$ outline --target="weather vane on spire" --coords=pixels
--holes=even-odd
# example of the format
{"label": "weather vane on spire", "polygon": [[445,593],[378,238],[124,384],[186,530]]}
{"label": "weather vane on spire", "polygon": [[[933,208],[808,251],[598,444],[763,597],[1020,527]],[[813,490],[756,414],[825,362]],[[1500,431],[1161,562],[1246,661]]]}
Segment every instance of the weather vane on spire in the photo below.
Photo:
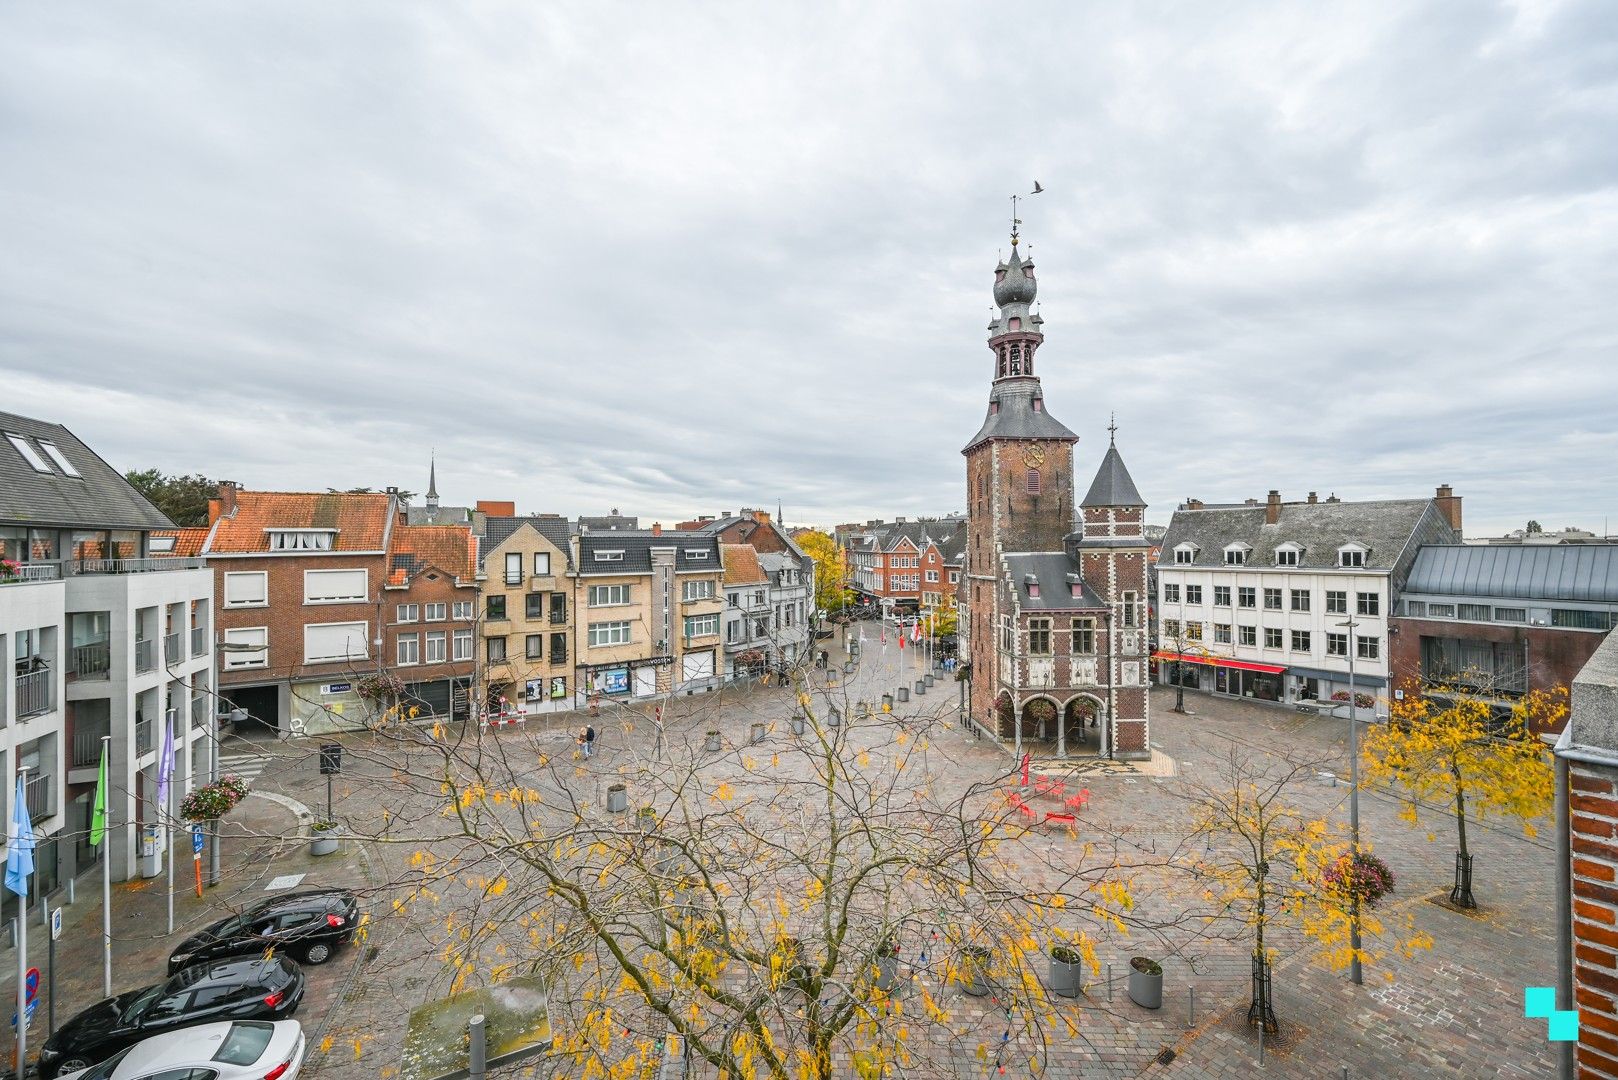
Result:
{"label": "weather vane on spire", "polygon": [[[1015,250],[1019,242],[1019,227],[1022,223],[1017,214],[1017,204],[1020,198],[1028,197],[1015,194],[1009,197],[1012,205],[1011,226],[1011,244]],[[1036,179],[1032,192],[1028,195],[1037,195],[1044,190]]]}
{"label": "weather vane on spire", "polygon": [[1109,445],[1115,446],[1115,434],[1117,429],[1115,412],[1111,412],[1109,425],[1108,429],[1109,433]]}

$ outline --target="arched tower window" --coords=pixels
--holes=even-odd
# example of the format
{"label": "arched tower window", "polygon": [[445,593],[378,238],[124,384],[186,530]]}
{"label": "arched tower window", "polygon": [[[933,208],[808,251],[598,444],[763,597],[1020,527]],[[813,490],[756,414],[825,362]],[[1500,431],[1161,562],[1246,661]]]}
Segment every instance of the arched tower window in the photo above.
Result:
{"label": "arched tower window", "polygon": [[1041,490],[1041,475],[1038,469],[1030,468],[1026,470],[1026,489],[1028,494],[1033,495],[1039,495]]}
{"label": "arched tower window", "polygon": [[1035,348],[1033,343],[1030,342],[1026,345],[1024,357],[1024,374],[1032,376],[1034,374],[1033,367],[1033,359]]}
{"label": "arched tower window", "polygon": [[1003,346],[999,352],[998,377],[1004,378],[1007,374],[1007,351]]}
{"label": "arched tower window", "polygon": [[1022,348],[1020,343],[1015,343],[1010,346],[1010,375],[1020,375],[1022,372]]}

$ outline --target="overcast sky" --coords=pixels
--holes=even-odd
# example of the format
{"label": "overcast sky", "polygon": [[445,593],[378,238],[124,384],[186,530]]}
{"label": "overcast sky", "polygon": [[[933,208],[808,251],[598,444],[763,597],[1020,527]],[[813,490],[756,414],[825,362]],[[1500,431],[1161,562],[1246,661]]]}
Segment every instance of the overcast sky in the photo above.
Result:
{"label": "overcast sky", "polygon": [[1618,521],[1618,28],[1610,3],[1286,4],[421,4],[387,3],[10,4],[0,9],[0,408],[64,422],[118,467],[206,473],[256,488],[403,487],[422,492],[433,447],[444,503],[507,497],[525,511],[638,513],[648,521],[782,502],[792,524],[964,509],[963,443],[981,424],[988,391],[992,270],[1008,246],[1008,195],[1045,185],[1021,215],[1038,266],[1046,337],[1041,370],[1051,411],[1077,433],[1081,485],[1096,469],[1114,410],[1120,449],[1158,522],[1183,498],[1424,496],[1446,481],[1465,497],[1468,531]]}

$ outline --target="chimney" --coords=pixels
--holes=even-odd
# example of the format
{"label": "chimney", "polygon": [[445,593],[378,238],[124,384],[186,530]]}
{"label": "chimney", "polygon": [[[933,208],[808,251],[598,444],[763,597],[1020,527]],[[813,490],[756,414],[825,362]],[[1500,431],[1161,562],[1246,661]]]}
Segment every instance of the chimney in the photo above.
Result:
{"label": "chimney", "polygon": [[1341,503],[1341,499],[1333,493],[1325,500],[1326,503],[1333,504]]}
{"label": "chimney", "polygon": [[1249,497],[1245,500],[1244,505],[1250,508],[1259,506],[1258,501],[1254,498]]}
{"label": "chimney", "polygon": [[1279,491],[1272,488],[1268,493],[1268,498],[1266,506],[1266,524],[1274,525],[1278,523],[1281,509],[1281,501]]}
{"label": "chimney", "polygon": [[219,481],[217,497],[209,500],[209,522],[210,526],[221,517],[233,515],[237,509],[238,484],[233,481]]}
{"label": "chimney", "polygon": [[651,527],[651,532],[653,536],[662,536],[662,527],[660,522],[654,522]]}
{"label": "chimney", "polygon": [[1312,505],[1318,503],[1318,494],[1314,491],[1309,491],[1307,497],[1307,502]]}
{"label": "chimney", "polygon": [[750,513],[755,523],[762,524],[769,523],[771,519],[769,512],[762,510],[754,510]]}
{"label": "chimney", "polygon": [[1434,501],[1440,511],[1458,535],[1462,532],[1462,498],[1454,495],[1452,487],[1446,483],[1437,487]]}
{"label": "chimney", "polygon": [[1186,498],[1184,509],[1190,511],[1201,510],[1205,505],[1202,500],[1194,498]]}

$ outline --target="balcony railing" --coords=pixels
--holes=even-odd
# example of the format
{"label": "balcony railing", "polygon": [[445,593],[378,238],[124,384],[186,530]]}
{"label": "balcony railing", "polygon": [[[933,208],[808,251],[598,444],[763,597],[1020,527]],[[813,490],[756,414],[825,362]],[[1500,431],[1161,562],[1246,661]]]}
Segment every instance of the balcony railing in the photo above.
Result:
{"label": "balcony railing", "polygon": [[67,576],[113,574],[126,574],[201,569],[206,566],[205,560],[198,558],[146,558],[142,559],[86,559],[62,561],[63,573]]}
{"label": "balcony railing", "polygon": [[56,811],[50,774],[41,774],[28,780],[25,787],[25,802],[31,821],[36,822],[56,815]]}
{"label": "balcony railing", "polygon": [[156,643],[154,639],[138,640],[135,645],[135,670],[137,674],[153,671],[156,666]]}
{"label": "balcony railing", "polygon": [[71,763],[73,768],[94,767],[99,763],[103,745],[103,738],[110,733],[109,721],[103,721],[97,724],[90,724],[80,721],[76,726],[73,734]]}
{"label": "balcony railing", "polygon": [[153,750],[155,745],[154,738],[154,724],[152,720],[147,718],[141,718],[136,725],[136,749],[138,755],[143,755]]}
{"label": "balcony railing", "polygon": [[164,655],[165,663],[171,665],[185,658],[184,649],[182,642],[183,636],[181,632],[175,631],[164,636]]}
{"label": "balcony railing", "polygon": [[208,635],[208,628],[204,626],[198,626],[191,629],[190,634],[190,653],[192,657],[203,657],[208,651],[209,640]]}
{"label": "balcony railing", "polygon": [[550,615],[550,621],[551,625],[565,625],[567,621],[567,614],[565,610],[561,611],[557,611],[553,610]]}
{"label": "balcony railing", "polygon": [[26,719],[49,712],[52,707],[52,673],[48,668],[16,676],[16,691],[17,715],[19,719]]}
{"label": "balcony railing", "polygon": [[68,673],[80,678],[108,675],[110,667],[110,643],[107,639],[73,647],[70,652]]}
{"label": "balcony railing", "polygon": [[211,712],[210,705],[210,698],[204,694],[199,694],[192,699],[191,714],[191,724],[193,728],[203,728],[207,723]]}
{"label": "balcony railing", "polygon": [[30,562],[19,564],[15,572],[7,576],[0,584],[26,583],[58,580],[62,577],[60,564],[55,562]]}

